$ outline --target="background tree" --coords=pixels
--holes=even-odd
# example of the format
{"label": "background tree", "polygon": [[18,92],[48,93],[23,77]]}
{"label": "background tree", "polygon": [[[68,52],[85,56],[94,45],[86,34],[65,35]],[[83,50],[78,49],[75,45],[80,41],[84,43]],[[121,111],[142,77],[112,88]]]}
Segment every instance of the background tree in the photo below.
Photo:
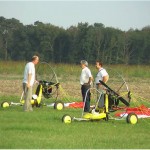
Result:
{"label": "background tree", "polygon": [[49,23],[45,24],[39,21],[34,22],[34,25],[24,25],[18,20],[14,18],[10,19],[7,19],[3,17],[0,17],[0,60],[30,60],[31,55],[38,54],[42,61],[47,61],[61,63],[78,63],[82,59],[86,59],[91,63],[95,63],[95,60],[100,59],[106,64],[150,64],[150,26],[142,27],[144,28],[140,30],[134,29],[136,30],[130,29],[127,31],[122,31],[118,29],[111,27],[106,27],[101,23],[94,23],[93,25],[89,25],[87,22],[83,23],[82,22],[75,26],[71,26],[67,29],[61,28],[57,26],[53,25]]}

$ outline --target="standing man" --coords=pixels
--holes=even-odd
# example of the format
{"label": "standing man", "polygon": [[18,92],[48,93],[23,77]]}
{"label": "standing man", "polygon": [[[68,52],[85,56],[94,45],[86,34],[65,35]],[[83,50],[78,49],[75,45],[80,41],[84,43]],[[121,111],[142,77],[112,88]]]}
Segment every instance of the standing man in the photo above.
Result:
{"label": "standing man", "polygon": [[28,62],[25,67],[24,74],[23,83],[24,99],[25,100],[24,107],[23,106],[24,111],[33,111],[31,103],[32,95],[32,88],[35,81],[35,65],[38,64],[39,60],[39,57],[35,55],[34,57],[33,55],[31,62]]}
{"label": "standing man", "polygon": [[[96,68],[98,71],[98,72],[95,79],[96,87],[96,88],[99,92],[97,92],[97,101],[100,97],[99,104],[99,108],[102,107],[104,107],[104,96],[105,90],[104,92],[103,87],[99,81],[100,80],[104,82],[105,83],[108,81],[109,77],[109,76],[106,70],[102,67],[103,65],[101,61],[96,61]],[[102,93],[100,95],[99,91],[100,92]]]}
{"label": "standing man", "polygon": [[[89,112],[90,110],[90,93],[89,89],[92,81],[92,75],[90,69],[88,67],[88,62],[85,60],[81,60],[81,62],[80,62],[82,70],[80,78],[81,90],[83,101],[84,103],[85,101],[84,112]],[[86,100],[85,98],[86,95]],[[86,94],[87,92],[87,96]]]}
{"label": "standing man", "polygon": [[96,60],[96,68],[98,71],[98,72],[95,79],[96,87],[98,90],[101,86],[101,85],[99,81],[100,80],[104,82],[105,83],[108,81],[109,77],[108,73],[107,72],[102,66],[103,66],[102,62],[98,60],[97,62]]}

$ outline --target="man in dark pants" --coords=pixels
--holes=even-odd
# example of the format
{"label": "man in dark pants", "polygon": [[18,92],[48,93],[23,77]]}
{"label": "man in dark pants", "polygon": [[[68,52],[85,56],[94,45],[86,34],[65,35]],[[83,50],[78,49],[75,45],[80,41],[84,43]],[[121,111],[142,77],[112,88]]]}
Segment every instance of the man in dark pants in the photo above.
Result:
{"label": "man in dark pants", "polygon": [[83,101],[84,103],[85,101],[84,112],[89,112],[90,110],[90,90],[89,92],[90,85],[92,81],[92,75],[90,69],[88,67],[88,62],[85,60],[81,60],[81,66],[82,70],[80,78],[81,90]]}
{"label": "man in dark pants", "polygon": [[[89,112],[90,111],[90,91],[88,91],[90,87],[90,85],[83,85],[81,86],[82,98],[83,98],[83,102],[85,102],[85,106],[84,106],[84,112]],[[87,92],[87,95],[86,95],[86,92]],[[85,99],[86,96],[86,99]],[[87,91],[88,91],[88,92]],[[86,102],[85,102],[86,101]]]}

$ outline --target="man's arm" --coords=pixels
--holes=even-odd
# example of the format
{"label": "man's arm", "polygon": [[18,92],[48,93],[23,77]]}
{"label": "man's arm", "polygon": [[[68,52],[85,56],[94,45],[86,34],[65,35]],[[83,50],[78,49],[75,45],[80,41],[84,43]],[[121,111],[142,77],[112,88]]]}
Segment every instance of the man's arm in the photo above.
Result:
{"label": "man's arm", "polygon": [[89,84],[93,81],[93,77],[89,77],[89,79],[88,84]]}
{"label": "man's arm", "polygon": [[102,81],[105,83],[108,81],[109,77],[108,75],[106,76],[104,76]]}

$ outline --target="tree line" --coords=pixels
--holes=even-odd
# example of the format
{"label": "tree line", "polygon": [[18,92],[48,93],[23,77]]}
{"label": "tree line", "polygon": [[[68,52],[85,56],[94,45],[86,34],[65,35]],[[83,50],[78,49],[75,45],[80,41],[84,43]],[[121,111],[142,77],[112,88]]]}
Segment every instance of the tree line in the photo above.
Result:
{"label": "tree line", "polygon": [[76,26],[71,26],[66,29],[53,25],[49,23],[45,24],[39,21],[35,21],[33,25],[24,25],[18,20],[14,18],[10,19],[7,19],[3,17],[0,17],[0,60],[13,60],[15,61],[30,60],[31,56],[35,54],[39,55],[41,60],[50,62],[59,63],[79,63],[80,59],[85,59],[91,63],[94,63],[96,59],[100,60],[106,64],[150,64],[150,26],[144,26],[141,30],[135,29],[129,29],[128,31],[124,31],[111,27],[106,27],[101,23],[95,23],[91,25],[86,22],[84,23],[80,23]]}

